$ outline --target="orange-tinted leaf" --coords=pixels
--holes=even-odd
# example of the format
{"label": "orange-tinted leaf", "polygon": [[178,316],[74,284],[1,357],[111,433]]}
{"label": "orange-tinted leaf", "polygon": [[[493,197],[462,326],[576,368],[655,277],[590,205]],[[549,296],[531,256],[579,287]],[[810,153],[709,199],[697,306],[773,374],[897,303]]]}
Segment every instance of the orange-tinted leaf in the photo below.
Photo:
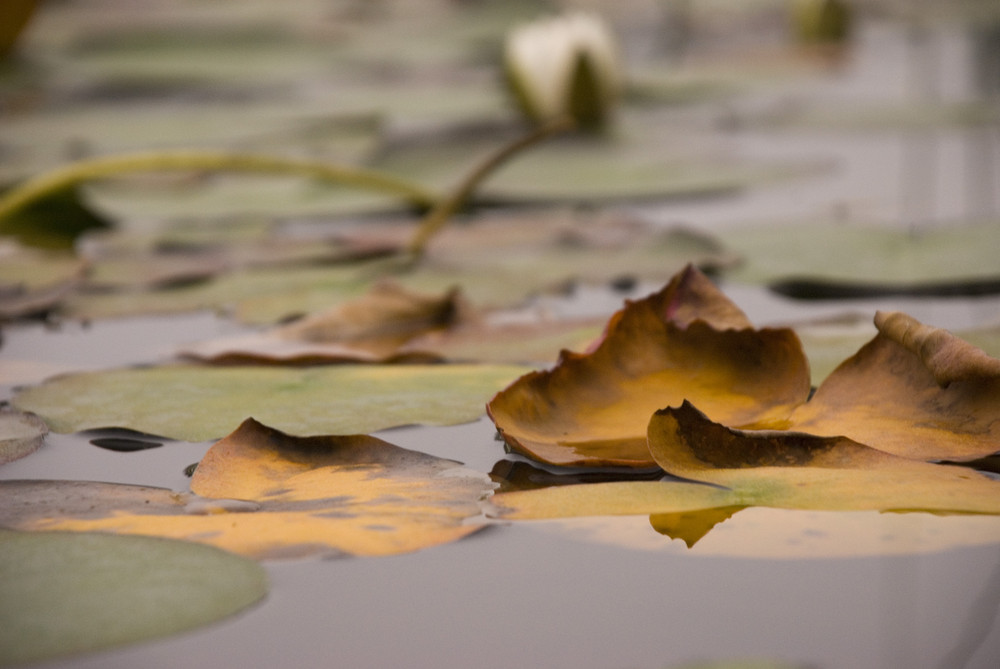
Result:
{"label": "orange-tinted leaf", "polygon": [[971,460],[1000,451],[1000,361],[945,331],[926,326],[902,313],[880,314],[875,317],[879,334],[826,378],[811,400],[792,414],[791,423],[795,429],[813,434],[842,435],[886,452],[922,460]]}
{"label": "orange-tinted leaf", "polygon": [[[740,511],[734,523],[739,526],[746,507],[763,507],[807,511],[862,511],[929,512],[937,515],[1000,514],[1000,481],[964,467],[932,464],[903,458],[858,444],[842,437],[827,438],[797,432],[737,430],[712,422],[687,402],[680,407],[658,411],[649,422],[649,447],[661,468],[688,481],[653,481],[639,480],[563,485],[498,493],[491,498],[492,514],[509,520],[565,519],[592,516],[648,515],[654,529],[693,546],[717,524]],[[946,525],[934,529],[946,543],[996,542],[997,522],[967,523],[961,519],[954,528]]]}
{"label": "orange-tinted leaf", "polygon": [[435,362],[439,361],[549,363],[562,347],[581,351],[599,334],[603,322],[593,318],[565,320],[514,318],[501,312],[479,314],[454,287],[439,296],[424,295],[387,281],[377,284],[364,295],[289,324],[258,333],[212,340],[186,347],[180,351],[181,355],[218,364],[260,363],[301,365],[346,362]]}
{"label": "orange-tinted leaf", "polygon": [[364,295],[290,324],[261,333],[206,342],[181,351],[184,355],[219,363],[237,363],[249,361],[284,363],[340,362],[344,361],[367,362],[407,359],[434,360],[439,356],[415,352],[403,355],[399,348],[416,336],[445,328],[460,318],[468,309],[457,290],[451,290],[441,296],[428,296],[406,290],[394,283],[384,282],[375,285]]}
{"label": "orange-tinted leaf", "polygon": [[85,482],[49,481],[0,481],[0,525],[17,529],[91,531],[162,536],[202,542],[261,559],[315,555],[386,555],[403,553],[456,540],[480,529],[464,520],[479,513],[479,501],[493,487],[484,476],[461,472],[457,463],[395,446],[365,435],[293,437],[248,419],[242,426],[210,449],[192,478],[192,494],[156,488]]}
{"label": "orange-tinted leaf", "polygon": [[779,425],[809,394],[809,370],[798,339],[790,329],[750,329],[745,316],[703,274],[689,266],[658,293],[631,303],[612,317],[599,344],[588,354],[563,353],[554,369],[529,373],[495,396],[487,408],[505,441],[512,449],[551,464],[565,465],[650,467],[654,463],[646,446],[646,428],[650,415],[657,409],[689,399],[704,407],[713,418],[734,425]]}
{"label": "orange-tinted leaf", "polygon": [[936,512],[1000,514],[1000,482],[965,467],[933,464],[907,459],[860,444],[845,437],[821,437],[800,432],[765,430],[738,430],[713,422],[687,401],[681,406],[656,412],[649,424],[649,448],[660,466],[673,475],[730,488],[733,503],[788,508],[830,510],[932,511]]}

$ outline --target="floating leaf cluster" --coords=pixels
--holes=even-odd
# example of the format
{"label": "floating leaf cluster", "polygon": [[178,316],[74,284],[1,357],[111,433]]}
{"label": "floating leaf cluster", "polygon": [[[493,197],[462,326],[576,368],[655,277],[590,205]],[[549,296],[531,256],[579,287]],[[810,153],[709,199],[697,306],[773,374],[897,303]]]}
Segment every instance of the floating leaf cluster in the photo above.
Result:
{"label": "floating leaf cluster", "polygon": [[[492,498],[501,516],[522,518],[651,513],[665,533],[695,541],[711,526],[747,506],[807,509],[1000,513],[1000,483],[984,474],[952,463],[973,461],[996,453],[1000,444],[1000,361],[945,331],[927,326],[902,313],[878,313],[875,318],[878,334],[811,391],[807,361],[795,333],[787,329],[754,329],[736,307],[695,269],[689,267],[657,294],[629,304],[612,318],[602,339],[587,354],[564,353],[554,368],[525,375],[490,401],[488,411],[509,448],[535,459],[558,466],[662,468],[672,481],[625,481],[503,492]],[[682,514],[669,523],[662,514]]]}

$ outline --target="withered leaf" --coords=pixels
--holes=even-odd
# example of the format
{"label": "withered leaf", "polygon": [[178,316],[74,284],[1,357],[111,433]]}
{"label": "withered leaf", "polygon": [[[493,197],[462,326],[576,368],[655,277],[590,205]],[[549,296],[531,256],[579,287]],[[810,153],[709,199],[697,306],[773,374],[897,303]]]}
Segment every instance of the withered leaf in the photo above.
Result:
{"label": "withered leaf", "polygon": [[0,481],[0,526],[24,530],[94,531],[150,535],[197,541],[260,559],[299,557],[307,555],[391,555],[453,541],[479,530],[480,526],[464,522],[479,513],[479,500],[493,488],[486,476],[462,470],[458,463],[398,447],[367,435],[293,437],[248,418],[235,432],[213,445],[196,469],[189,492],[181,493],[159,488],[89,482],[49,481]]}
{"label": "withered leaf", "polygon": [[646,445],[646,426],[653,411],[691,398],[716,419],[732,425],[780,426],[794,407],[804,402],[809,392],[809,368],[796,335],[789,329],[751,329],[744,314],[699,271],[689,266],[659,292],[640,301],[630,302],[611,318],[604,336],[593,350],[584,354],[564,352],[553,369],[526,374],[491,400],[487,410],[509,447],[544,462],[561,465],[650,467],[654,463]]}
{"label": "withered leaf", "polygon": [[904,511],[921,510],[942,513],[971,513],[1000,514],[1000,481],[964,467],[932,464],[893,455],[842,437],[825,437],[785,430],[738,430],[712,421],[687,401],[681,407],[658,410],[649,422],[649,447],[658,464],[670,474],[729,488],[736,504],[803,509]]}
{"label": "withered leaf", "polygon": [[[1000,515],[1000,481],[963,467],[928,463],[895,456],[840,437],[824,437],[788,431],[731,429],[710,420],[687,402],[678,408],[659,410],[649,422],[649,449],[662,469],[686,480],[626,481],[564,485],[497,493],[491,497],[494,515],[508,519],[554,519],[593,516],[649,515],[653,528],[692,546],[720,522],[747,507],[766,507],[791,510],[929,512],[936,515],[959,514]],[[978,529],[986,529],[996,541],[998,526],[994,523]]]}
{"label": "withered leaf", "polygon": [[267,362],[275,363],[370,362],[401,360],[440,360],[439,356],[417,350],[406,352],[401,349],[406,343],[421,335],[444,329],[461,319],[470,309],[456,288],[440,296],[426,295],[407,290],[392,282],[379,282],[361,297],[347,301],[289,324],[259,333],[204,342],[182,349],[182,355],[216,363]]}
{"label": "withered leaf", "polygon": [[944,330],[928,327],[903,313],[878,313],[875,319],[879,334],[830,374],[820,386],[812,399],[792,413],[789,424],[795,429],[817,435],[842,435],[880,450],[919,460],[972,460],[1000,451],[1000,361]]}

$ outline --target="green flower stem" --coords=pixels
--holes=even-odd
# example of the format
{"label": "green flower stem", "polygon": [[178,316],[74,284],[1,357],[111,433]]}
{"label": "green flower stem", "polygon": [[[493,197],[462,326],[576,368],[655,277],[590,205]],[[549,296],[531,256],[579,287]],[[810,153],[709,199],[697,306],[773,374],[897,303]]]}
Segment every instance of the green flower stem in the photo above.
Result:
{"label": "green flower stem", "polygon": [[317,161],[261,155],[205,151],[178,151],[174,152],[156,152],[104,157],[79,161],[32,178],[0,195],[0,220],[55,193],[87,181],[142,172],[169,171],[225,171],[291,175],[309,177],[328,182],[379,191],[400,196],[421,207],[433,207],[438,201],[438,197],[419,186],[387,174],[371,170]]}
{"label": "green flower stem", "polygon": [[85,182],[143,172],[172,171],[222,171],[293,175],[393,194],[405,198],[415,205],[429,209],[408,246],[410,260],[415,261],[421,258],[429,241],[447,221],[468,199],[481,182],[512,156],[550,136],[573,127],[573,122],[566,117],[548,123],[495,152],[462,180],[452,193],[442,198],[408,181],[378,171],[317,161],[263,155],[205,151],[155,152],[103,157],[80,161],[31,178],[0,195],[0,222],[39,201]]}
{"label": "green flower stem", "polygon": [[482,181],[509,159],[521,151],[555,134],[566,131],[574,127],[574,122],[569,117],[563,117],[547,123],[526,135],[516,140],[487,157],[481,164],[464,178],[450,195],[438,201],[425,216],[411,240],[408,249],[413,261],[419,260],[423,255],[429,241],[447,221],[466,201]]}

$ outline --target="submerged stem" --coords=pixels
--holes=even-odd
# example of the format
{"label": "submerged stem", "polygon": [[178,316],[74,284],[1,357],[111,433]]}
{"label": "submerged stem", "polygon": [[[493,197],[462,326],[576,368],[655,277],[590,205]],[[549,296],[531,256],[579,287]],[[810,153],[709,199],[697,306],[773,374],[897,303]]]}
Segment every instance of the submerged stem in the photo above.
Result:
{"label": "submerged stem", "polygon": [[413,260],[419,260],[431,238],[442,228],[447,221],[466,201],[472,193],[486,177],[517,153],[555,134],[571,129],[574,124],[570,118],[564,117],[545,124],[528,134],[521,137],[490,155],[475,169],[467,175],[449,195],[438,201],[424,217],[410,242],[408,250]]}
{"label": "submerged stem", "polygon": [[318,161],[252,154],[203,151],[177,151],[142,153],[89,159],[70,164],[27,180],[0,196],[0,220],[5,218],[55,193],[88,181],[140,172],[194,170],[246,172],[303,176],[338,184],[359,187],[398,195],[419,206],[430,207],[439,200],[436,196],[417,185],[382,172]]}

